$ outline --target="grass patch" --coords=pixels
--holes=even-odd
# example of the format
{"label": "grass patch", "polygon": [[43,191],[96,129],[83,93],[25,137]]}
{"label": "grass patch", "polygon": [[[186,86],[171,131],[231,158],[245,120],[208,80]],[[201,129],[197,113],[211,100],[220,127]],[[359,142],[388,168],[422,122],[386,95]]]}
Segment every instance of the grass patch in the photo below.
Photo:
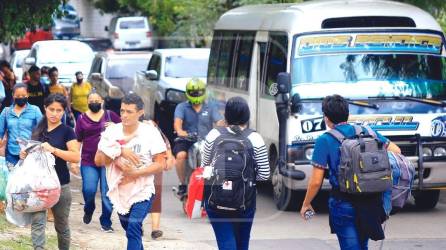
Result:
{"label": "grass patch", "polygon": [[4,213],[0,213],[0,232],[4,232],[7,231],[8,227],[9,226]]}
{"label": "grass patch", "polygon": [[[0,240],[0,250],[33,250],[31,238],[30,236],[18,235],[20,236],[17,236],[13,239],[4,240]],[[57,244],[57,238],[58,237],[50,235],[52,236],[47,236],[46,247],[46,249],[58,249]]]}

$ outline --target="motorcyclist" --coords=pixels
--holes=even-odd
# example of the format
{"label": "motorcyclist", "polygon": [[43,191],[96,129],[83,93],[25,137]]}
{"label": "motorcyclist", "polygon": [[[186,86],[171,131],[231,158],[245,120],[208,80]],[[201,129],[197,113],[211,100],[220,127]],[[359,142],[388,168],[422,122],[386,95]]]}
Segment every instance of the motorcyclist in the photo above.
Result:
{"label": "motorcyclist", "polygon": [[188,156],[188,150],[195,142],[192,140],[186,138],[192,134],[196,134],[198,138],[204,138],[215,125],[219,126],[224,124],[223,115],[218,111],[218,106],[214,103],[206,101],[206,84],[201,80],[197,78],[193,78],[186,84],[186,93],[187,101],[178,104],[175,110],[174,117],[174,129],[179,138],[175,142],[173,152],[176,158],[176,170],[180,183],[177,194],[178,196],[183,197],[187,194],[185,167],[185,163]]}

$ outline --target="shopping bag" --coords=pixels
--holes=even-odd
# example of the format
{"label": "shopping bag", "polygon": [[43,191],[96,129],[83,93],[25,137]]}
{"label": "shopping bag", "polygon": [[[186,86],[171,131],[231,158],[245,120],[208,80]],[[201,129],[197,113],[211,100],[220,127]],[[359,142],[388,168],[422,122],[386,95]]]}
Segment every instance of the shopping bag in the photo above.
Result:
{"label": "shopping bag", "polygon": [[203,168],[199,167],[193,171],[190,177],[189,186],[186,204],[186,213],[188,218],[192,219],[199,218],[207,216],[206,215],[205,211],[202,206],[204,187],[204,179],[202,175],[203,173]]}
{"label": "shopping bag", "polygon": [[56,172],[54,168],[55,163],[55,159],[53,155],[43,149],[40,142],[32,141],[18,142],[28,153],[26,158],[18,162],[10,174],[6,190],[8,208],[7,211],[11,211],[23,213],[30,212],[43,211],[55,205],[59,200],[61,189],[60,183]]}
{"label": "shopping bag", "polygon": [[6,164],[5,157],[0,156],[0,201],[5,201],[6,199],[6,188],[8,180],[9,171]]}

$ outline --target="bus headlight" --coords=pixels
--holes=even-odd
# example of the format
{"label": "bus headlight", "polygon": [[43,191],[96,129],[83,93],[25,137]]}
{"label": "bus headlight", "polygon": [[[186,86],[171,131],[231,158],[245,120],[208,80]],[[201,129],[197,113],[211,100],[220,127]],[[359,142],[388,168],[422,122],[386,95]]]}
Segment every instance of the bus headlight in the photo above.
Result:
{"label": "bus headlight", "polygon": [[308,160],[312,160],[312,156],[314,151],[314,148],[312,147],[308,147],[310,148],[305,149],[305,158]]}
{"label": "bus headlight", "polygon": [[439,157],[446,156],[446,149],[443,147],[437,147],[436,149],[435,147],[433,154],[435,157]]}
{"label": "bus headlight", "polygon": [[432,149],[428,147],[423,147],[422,151],[423,155],[423,157],[431,157],[433,154]]}

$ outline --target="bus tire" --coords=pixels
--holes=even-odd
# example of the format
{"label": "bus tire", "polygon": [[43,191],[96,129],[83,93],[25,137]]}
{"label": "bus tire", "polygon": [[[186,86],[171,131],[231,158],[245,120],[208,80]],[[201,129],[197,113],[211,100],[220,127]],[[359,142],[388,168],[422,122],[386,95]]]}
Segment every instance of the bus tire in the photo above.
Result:
{"label": "bus tire", "polygon": [[282,211],[297,211],[300,207],[302,203],[304,198],[303,193],[288,188],[284,183],[285,179],[279,172],[278,168],[277,166],[274,170],[272,178],[273,190],[273,195],[275,204],[277,208]]}
{"label": "bus tire", "polygon": [[439,200],[440,192],[440,190],[426,190],[422,191],[414,192],[415,206],[419,209],[426,210],[435,208]]}

